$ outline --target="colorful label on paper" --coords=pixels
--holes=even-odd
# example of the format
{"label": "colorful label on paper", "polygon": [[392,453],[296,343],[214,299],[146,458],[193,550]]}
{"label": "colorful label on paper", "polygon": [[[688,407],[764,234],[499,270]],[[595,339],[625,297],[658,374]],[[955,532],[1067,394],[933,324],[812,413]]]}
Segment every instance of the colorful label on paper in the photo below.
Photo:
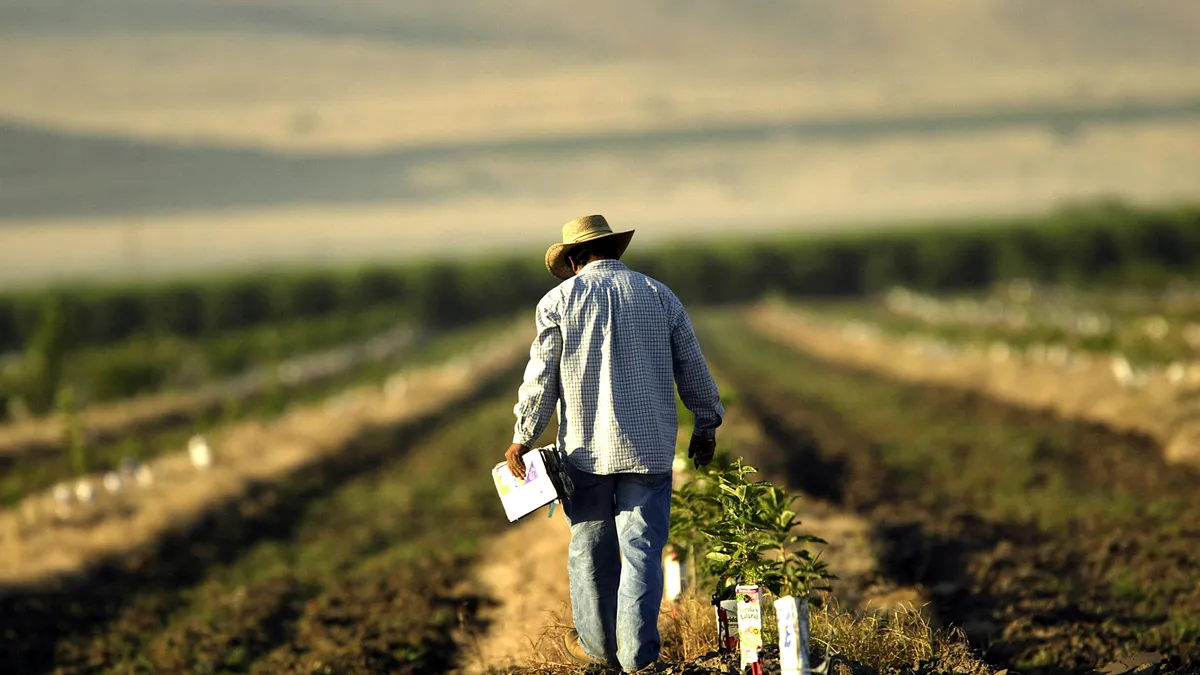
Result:
{"label": "colorful label on paper", "polygon": [[760,589],[757,585],[737,586],[737,608],[738,630],[742,668],[759,661],[759,653],[763,645],[761,616],[762,618]]}
{"label": "colorful label on paper", "polygon": [[507,516],[511,522],[553,501],[559,497],[546,469],[540,452],[528,452],[523,458],[527,469],[524,479],[517,479],[508,468],[506,463],[497,464],[492,471],[493,479]]}

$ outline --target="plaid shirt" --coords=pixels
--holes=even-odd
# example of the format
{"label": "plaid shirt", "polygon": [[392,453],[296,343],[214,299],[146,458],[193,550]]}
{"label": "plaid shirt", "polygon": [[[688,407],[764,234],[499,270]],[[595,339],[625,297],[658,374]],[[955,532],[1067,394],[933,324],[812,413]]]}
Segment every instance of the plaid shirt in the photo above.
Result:
{"label": "plaid shirt", "polygon": [[530,446],[546,428],[557,405],[559,417],[558,445],[578,470],[598,474],[631,473],[663,473],[671,471],[678,430],[674,384],[684,404],[695,415],[695,432],[710,437],[721,423],[724,412],[715,383],[708,370],[685,309],[675,295],[662,283],[633,271],[617,260],[600,260],[587,264],[584,269],[546,294],[536,308],[537,333],[514,411],[517,418],[513,442]]}

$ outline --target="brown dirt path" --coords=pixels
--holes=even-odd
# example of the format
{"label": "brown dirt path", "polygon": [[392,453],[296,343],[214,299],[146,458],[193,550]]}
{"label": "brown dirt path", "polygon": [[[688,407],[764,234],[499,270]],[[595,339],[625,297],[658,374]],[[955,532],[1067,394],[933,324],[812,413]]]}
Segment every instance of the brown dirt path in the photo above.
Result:
{"label": "brown dirt path", "polygon": [[[765,478],[786,487],[801,498],[796,504],[802,531],[822,538],[829,543],[813,545],[812,550],[818,552],[838,579],[831,582],[832,596],[840,607],[849,611],[880,611],[894,609],[921,609],[925,603],[925,596],[917,587],[896,585],[881,571],[880,558],[873,536],[873,525],[865,518],[828,500],[804,494],[791,478],[788,462],[790,448],[783,446],[773,431],[749,410],[759,402],[739,391],[737,400],[727,406],[727,415],[718,437],[719,445],[757,467]],[[717,373],[723,387],[733,380]]]}
{"label": "brown dirt path", "polygon": [[481,673],[493,668],[528,665],[537,652],[547,627],[553,623],[555,612],[569,620],[569,590],[566,564],[570,539],[570,531],[565,517],[557,510],[552,518],[547,518],[543,510],[512,526],[488,545],[481,557],[482,562],[474,580],[483,596],[494,599],[498,604],[482,610],[479,618],[490,627],[484,634],[467,637],[460,649],[460,668],[463,673]]}

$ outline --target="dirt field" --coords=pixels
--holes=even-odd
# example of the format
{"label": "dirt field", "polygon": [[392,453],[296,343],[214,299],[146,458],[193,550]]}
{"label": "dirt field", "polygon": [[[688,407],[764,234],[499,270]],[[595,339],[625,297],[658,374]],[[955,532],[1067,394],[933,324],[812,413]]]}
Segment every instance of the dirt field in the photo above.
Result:
{"label": "dirt field", "polygon": [[752,311],[749,321],[755,331],[823,359],[913,383],[941,385],[979,393],[1021,407],[1039,410],[1149,437],[1160,447],[1166,462],[1200,466],[1200,415],[1194,385],[1172,382],[1163,375],[1134,387],[1120,382],[1113,375],[1112,359],[1099,356],[1086,363],[1059,365],[1028,359],[1006,359],[998,363],[983,349],[970,349],[952,354],[931,354],[912,349],[907,340],[877,336],[865,341],[853,339],[835,323],[781,304],[764,303]]}
{"label": "dirt field", "polygon": [[967,392],[891,383],[858,371],[826,364],[746,333],[734,317],[708,324],[705,346],[717,363],[728,373],[778,446],[798,488],[849,508],[871,522],[887,578],[924,588],[938,620],[959,624],[991,664],[1034,672],[1081,672],[1133,651],[1151,650],[1174,656],[1176,673],[1194,668],[1200,637],[1195,585],[1200,534],[1193,526],[1200,474],[1167,464],[1151,439],[1006,407]]}
{"label": "dirt field", "polygon": [[[466,424],[428,436],[432,427],[386,430],[368,435],[346,451],[362,455],[342,468],[304,471],[284,486],[262,486],[203,522],[181,539],[169,540],[130,567],[106,572],[97,585],[66,584],[60,590],[8,595],[4,600],[6,651],[20,672],[84,672],[107,671],[144,672],[315,672],[431,672],[450,667],[455,650],[449,633],[458,627],[460,611],[469,622],[481,599],[454,593],[475,538],[485,533],[488,521],[476,509],[483,494],[453,487],[457,473],[452,454],[484,447],[496,425]],[[480,413],[470,407],[459,411],[466,422],[478,421]],[[506,412],[493,404],[489,419],[496,420]],[[446,524],[455,523],[453,537],[446,537]]]}
{"label": "dirt field", "polygon": [[[922,603],[936,624],[960,626],[990,670],[1009,668],[1036,674],[1081,673],[1142,650],[1163,654],[1162,674],[1194,672],[1200,640],[1196,586],[1200,545],[1195,496],[1200,474],[1166,464],[1150,439],[999,404],[965,392],[897,382],[817,360],[753,334],[740,313],[697,316],[702,343],[731,401],[721,444],[759,464],[767,475],[804,492],[803,529],[826,536],[838,603],[856,610]],[[539,638],[565,604],[565,522],[539,517],[512,528],[505,523],[486,472],[506,446],[516,379],[509,379],[416,425],[403,421],[364,432],[320,464],[279,481],[255,483],[224,508],[126,562],[50,586],[0,589],[0,649],[22,672],[443,672],[520,664],[539,672],[551,667]],[[962,661],[923,664],[921,672],[944,672],[974,663],[966,652],[955,652]],[[515,598],[514,579],[543,579],[537,591]],[[719,672],[720,663],[675,664],[673,672]]]}
{"label": "dirt field", "polygon": [[[262,486],[287,481],[293,474],[340,462],[354,440],[379,428],[418,427],[471,397],[518,365],[527,340],[524,330],[514,330],[454,362],[405,372],[401,388],[369,385],[351,389],[325,401],[295,407],[278,419],[241,421],[216,430],[213,435],[216,447],[211,465],[199,471],[189,450],[165,454],[146,461],[154,480],[104,499],[87,499],[70,506],[65,517],[51,510],[50,496],[32,495],[15,511],[0,513],[0,542],[4,543],[0,564],[0,584],[23,586],[54,583],[63,577],[86,575],[93,566],[107,563],[122,564],[128,556],[180,530],[186,530],[209,511],[238,500]],[[100,493],[98,476],[87,476],[95,492]],[[43,514],[24,507],[44,502]]]}

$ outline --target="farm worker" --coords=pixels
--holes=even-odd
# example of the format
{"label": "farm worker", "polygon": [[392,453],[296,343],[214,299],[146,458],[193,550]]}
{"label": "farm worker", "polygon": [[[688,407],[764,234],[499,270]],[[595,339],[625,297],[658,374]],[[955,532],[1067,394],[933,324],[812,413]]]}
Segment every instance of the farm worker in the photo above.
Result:
{"label": "farm worker", "polygon": [[543,296],[536,309],[536,335],[514,412],[517,418],[512,446],[505,453],[512,474],[524,478],[524,455],[547,427],[556,408],[559,416],[558,447],[564,451],[574,491],[563,503],[572,530],[568,565],[575,630],[567,634],[567,652],[579,662],[599,662],[631,672],[656,664],[661,645],[657,622],[663,589],[662,552],[668,535],[672,488],[672,468],[678,428],[675,389],[696,420],[688,452],[699,467],[713,460],[716,432],[725,411],[681,301],[664,284],[628,268],[620,259],[634,232],[613,232],[603,216],[593,215],[563,225],[563,241],[548,249],[545,262],[551,274],[565,281]]}

